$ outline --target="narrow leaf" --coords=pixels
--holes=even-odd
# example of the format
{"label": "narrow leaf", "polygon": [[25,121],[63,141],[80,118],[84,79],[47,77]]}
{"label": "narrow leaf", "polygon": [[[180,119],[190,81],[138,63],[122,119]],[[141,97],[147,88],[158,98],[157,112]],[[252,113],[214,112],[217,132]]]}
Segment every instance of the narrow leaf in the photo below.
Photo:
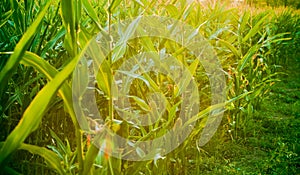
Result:
{"label": "narrow leaf", "polygon": [[82,55],[79,55],[71,61],[63,70],[56,75],[54,79],[47,84],[36,96],[30,104],[24,113],[19,123],[9,135],[0,151],[0,164],[14,151],[19,148],[24,141],[30,133],[37,129],[41,121],[42,117],[46,111],[49,103],[60,87],[64,82],[70,75],[74,69],[77,64],[78,59]]}
{"label": "narrow leaf", "polygon": [[144,110],[146,111],[150,111],[150,108],[148,104],[142,99],[136,96],[127,96],[133,99],[138,105],[139,106]]}
{"label": "narrow leaf", "polygon": [[249,40],[249,38],[250,38],[258,33],[258,32],[261,28],[261,26],[269,16],[270,15],[266,15],[260,19],[255,25],[247,34],[242,40],[242,42],[245,42]]}
{"label": "narrow leaf", "polygon": [[36,146],[34,145],[26,144],[22,143],[19,149],[25,150],[28,151],[33,154],[36,154],[42,157],[46,160],[48,166],[52,168],[58,172],[58,173],[62,175],[65,174],[62,167],[61,168],[61,163],[59,157],[53,152],[43,147]]}
{"label": "narrow leaf", "polygon": [[239,57],[241,56],[239,52],[236,48],[237,47],[235,47],[230,43],[224,40],[220,39],[219,42],[229,49],[237,58],[241,58]]}
{"label": "narrow leaf", "polygon": [[247,53],[242,59],[241,61],[240,59],[240,62],[237,68],[240,73],[246,66],[249,61],[250,59],[251,61],[252,56],[256,53],[259,46],[257,45],[252,46],[250,49],[249,49]]}
{"label": "narrow leaf", "polygon": [[86,0],[82,0],[83,6],[83,7],[85,11],[88,15],[96,24],[100,31],[101,30],[103,31],[100,23],[99,23],[100,21],[97,15],[97,14],[92,6],[91,7],[90,1]]}
{"label": "narrow leaf", "polygon": [[39,14],[36,19],[24,34],[16,46],[14,50],[14,53],[12,54],[0,73],[0,85],[1,83],[0,90],[0,97],[1,97],[8,82],[18,65],[22,57],[25,52],[29,47],[29,45],[37,32],[38,29],[40,24],[41,24],[44,17],[46,13],[48,8],[50,5],[52,1],[49,1],[45,6],[44,8]]}

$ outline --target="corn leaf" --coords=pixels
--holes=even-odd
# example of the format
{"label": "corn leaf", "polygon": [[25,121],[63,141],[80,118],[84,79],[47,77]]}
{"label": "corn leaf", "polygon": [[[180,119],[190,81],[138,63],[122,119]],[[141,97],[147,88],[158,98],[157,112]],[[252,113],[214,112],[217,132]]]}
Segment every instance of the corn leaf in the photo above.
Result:
{"label": "corn leaf", "polygon": [[94,161],[96,158],[99,152],[99,148],[96,145],[92,144],[88,150],[86,156],[84,163],[83,173],[84,175],[87,174],[91,174],[88,172],[90,172],[93,165]]}
{"label": "corn leaf", "polygon": [[261,28],[261,26],[269,16],[270,15],[265,15],[265,16],[261,18],[247,34],[242,40],[243,43],[249,40],[249,38],[250,38],[257,34],[258,32]]}
{"label": "corn leaf", "polygon": [[13,14],[13,10],[9,10],[11,11],[5,12],[6,13],[2,14],[2,17],[5,19],[1,19],[0,24],[0,28],[6,24],[8,20],[11,16]]}
{"label": "corn leaf", "polygon": [[22,175],[22,174],[11,168],[7,166],[5,166],[2,171],[2,173],[5,172],[3,173],[7,173],[11,175]]}
{"label": "corn leaf", "polygon": [[195,59],[191,64],[188,69],[189,69],[189,70],[191,74],[191,75],[195,75],[199,62],[199,59]]}
{"label": "corn leaf", "polygon": [[59,158],[55,153],[50,150],[46,149],[46,148],[33,145],[23,143],[20,147],[19,149],[20,149],[28,151],[33,154],[36,154],[42,157],[46,160],[48,166],[52,168],[58,172],[58,173],[62,175],[65,174],[61,165],[60,159]]}
{"label": "corn leaf", "polygon": [[234,46],[230,43],[222,39],[220,39],[219,42],[229,49],[238,59],[239,57],[240,59],[241,55],[238,50],[237,50],[235,46]]}
{"label": "corn leaf", "polygon": [[123,0],[113,0],[108,9],[109,12],[112,13],[113,13],[115,9],[119,6],[122,1]]}
{"label": "corn leaf", "polygon": [[48,42],[44,47],[42,51],[41,56],[42,57],[44,58],[45,57],[48,50],[51,49],[52,49],[59,39],[60,39],[66,34],[66,30],[65,28],[61,28],[53,38],[49,41]]}
{"label": "corn leaf", "polygon": [[[19,148],[19,149],[28,151],[29,152],[33,154],[36,154],[44,158],[49,166],[55,170],[60,174],[63,175],[63,168],[61,167],[61,163],[59,157],[53,152],[43,147],[35,146],[36,145],[24,144],[23,142]],[[3,146],[4,142],[0,142],[0,148]]]}
{"label": "corn leaf", "polygon": [[62,0],[61,3],[61,14],[64,25],[67,31],[66,35],[65,36],[64,45],[67,51],[74,57],[77,51],[76,52],[76,48],[73,47],[76,45],[75,22],[75,17],[76,17],[74,4],[73,1],[74,0]]}
{"label": "corn leaf", "polygon": [[0,85],[1,83],[0,90],[0,98],[3,93],[8,82],[18,65],[22,57],[25,52],[29,47],[29,45],[37,32],[38,29],[41,24],[44,17],[46,13],[48,8],[50,5],[52,1],[49,1],[45,6],[44,8],[39,14],[36,19],[24,34],[16,46],[14,50],[14,53],[12,54],[0,73]]}
{"label": "corn leaf", "polygon": [[126,30],[122,35],[120,39],[116,45],[113,50],[112,62],[116,62],[117,61],[124,55],[126,51],[126,47],[128,40],[132,38],[138,27],[140,23],[141,18],[136,18],[127,26]]}
{"label": "corn leaf", "polygon": [[240,17],[238,28],[239,26],[239,31],[242,32],[246,29],[246,26],[251,16],[250,12],[248,11],[247,10],[241,18]]}
{"label": "corn leaf", "polygon": [[253,46],[252,46],[240,61],[239,65],[238,63],[238,68],[237,68],[240,73],[246,66],[249,61],[258,50],[259,46],[260,45],[255,45]]}
{"label": "corn leaf", "polygon": [[[33,53],[29,52],[25,52],[25,53],[21,62],[23,64],[34,67],[37,71],[43,74],[47,77],[47,79],[51,81],[56,75],[58,71],[46,61],[37,55]],[[78,123],[77,120],[80,120],[81,125],[82,129],[87,129],[88,127],[87,121],[83,118],[75,115],[72,103],[72,93],[70,85],[66,83],[64,83],[58,92],[59,92],[60,96],[63,100],[70,115],[75,127],[77,127]]]}
{"label": "corn leaf", "polygon": [[150,111],[150,108],[148,104],[142,99],[136,96],[128,96],[128,97],[133,99],[138,105],[139,106],[144,110],[146,111]]}
{"label": "corn leaf", "polygon": [[[110,96],[111,94],[111,79],[112,75],[111,73],[111,69],[107,60],[103,60],[101,65],[99,66],[99,70],[94,70],[97,71],[98,71],[96,78],[97,79],[97,83],[99,87],[105,94],[105,95]],[[98,67],[97,65],[96,67]]]}
{"label": "corn leaf", "polygon": [[9,135],[0,151],[0,164],[14,151],[19,148],[24,141],[30,133],[37,129],[41,121],[42,117],[46,111],[49,103],[60,87],[64,82],[70,75],[74,69],[77,64],[78,59],[79,55],[74,59],[60,72],[56,75],[54,79],[47,84],[36,96],[30,104],[24,113],[19,123]]}
{"label": "corn leaf", "polygon": [[96,24],[100,31],[101,30],[102,30],[101,24],[99,23],[100,21],[97,15],[97,14],[92,6],[91,7],[90,1],[86,0],[82,0],[82,4],[85,11],[88,15]]}

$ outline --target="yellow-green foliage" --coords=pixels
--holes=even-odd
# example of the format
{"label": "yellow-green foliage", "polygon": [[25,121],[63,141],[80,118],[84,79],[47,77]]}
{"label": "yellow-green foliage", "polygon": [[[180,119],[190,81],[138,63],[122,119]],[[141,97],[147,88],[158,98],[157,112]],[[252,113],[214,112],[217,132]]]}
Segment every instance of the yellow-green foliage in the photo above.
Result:
{"label": "yellow-green foliage", "polygon": [[[300,21],[299,13],[287,8],[276,9],[251,7],[246,4],[237,9],[228,2],[224,3],[217,2],[204,6],[198,1],[174,0],[176,1],[136,0],[132,1],[126,0],[64,0],[32,1],[2,0],[0,4],[1,15],[0,20],[0,110],[1,122],[5,123],[5,118],[17,119],[18,124],[2,137],[0,151],[0,167],[9,172],[15,172],[7,163],[10,156],[18,149],[26,150],[45,158],[48,167],[57,174],[129,174],[162,174],[162,170],[167,174],[187,174],[190,170],[183,168],[189,164],[184,152],[189,149],[190,143],[196,142],[205,124],[206,118],[210,111],[221,108],[222,104],[211,106],[210,101],[211,96],[210,88],[202,84],[210,85],[204,69],[187,50],[177,43],[162,39],[149,37],[126,40],[127,44],[113,50],[101,66],[100,72],[97,76],[98,84],[98,90],[102,93],[97,98],[97,103],[101,107],[100,112],[105,118],[105,125],[115,127],[114,131],[119,133],[127,139],[140,140],[157,137],[167,131],[178,120],[177,108],[180,104],[174,83],[167,75],[153,73],[145,74],[133,82],[130,91],[130,98],[135,107],[142,110],[151,110],[143,94],[152,91],[162,92],[170,100],[166,106],[168,113],[164,118],[165,124],[146,127],[141,127],[128,123],[117,123],[121,120],[113,109],[113,102],[110,84],[114,72],[123,61],[144,50],[158,52],[164,50],[189,68],[199,86],[202,105],[200,113],[192,118],[190,122],[196,121],[199,127],[195,127],[190,137],[178,148],[164,158],[159,156],[154,160],[142,162],[132,162],[110,157],[104,160],[99,153],[99,148],[92,146],[87,146],[86,136],[80,128],[74,110],[71,91],[72,81],[70,77],[79,59],[83,54],[87,45],[94,35],[100,32],[110,35],[110,25],[126,19],[130,19],[142,15],[153,15],[169,17],[182,21],[192,26],[211,43],[223,67],[227,85],[226,93],[227,99],[226,105],[225,122],[231,126],[232,139],[243,137],[247,130],[246,123],[253,113],[260,105],[261,100],[267,95],[285,65],[299,47],[300,35],[299,31]],[[51,150],[39,145],[38,140],[25,145],[26,140],[40,125],[50,138],[49,128],[62,132],[72,132],[73,137],[66,138],[68,143],[59,140],[58,136],[52,133],[53,139],[45,145],[52,145]],[[72,122],[61,122],[58,126],[52,123],[50,127],[43,124],[43,118],[57,110],[64,111],[68,114],[61,115],[58,121],[66,121],[69,116]],[[52,103],[61,103],[60,107],[52,107]],[[136,151],[138,155],[143,155],[138,146]],[[125,31],[124,35],[135,31],[134,27],[131,31]],[[73,127],[75,131],[65,129]],[[149,86],[144,82],[149,82]]]}

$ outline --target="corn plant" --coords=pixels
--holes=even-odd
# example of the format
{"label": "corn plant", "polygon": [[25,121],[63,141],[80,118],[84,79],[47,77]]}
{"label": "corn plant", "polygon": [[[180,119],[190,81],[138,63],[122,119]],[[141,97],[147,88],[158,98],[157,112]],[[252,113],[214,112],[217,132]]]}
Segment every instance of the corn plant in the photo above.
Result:
{"label": "corn plant", "polygon": [[273,70],[279,66],[272,61],[277,59],[269,55],[274,46],[279,46],[282,42],[292,39],[287,37],[287,33],[276,33],[271,34],[269,31],[270,21],[269,12],[261,13],[253,15],[246,11],[238,20],[238,28],[235,29],[236,31],[232,37],[231,41],[237,41],[231,44],[222,38],[220,44],[225,46],[233,56],[236,61],[236,66],[229,65],[228,70],[228,76],[229,80],[228,87],[229,93],[228,95],[233,97],[245,93],[249,93],[247,97],[232,104],[231,108],[235,111],[230,113],[231,117],[228,119],[231,126],[232,126],[235,133],[235,138],[237,138],[238,128],[243,128],[243,133],[246,134],[247,122],[251,117],[255,109],[259,108],[261,101],[264,97],[270,91],[270,87],[277,81],[279,81],[276,76],[281,73]]}
{"label": "corn plant", "polygon": [[[201,163],[193,158],[191,143],[199,145],[198,140],[207,122],[210,113],[223,111],[224,104],[228,110],[227,119],[233,133],[232,138],[238,139],[243,128],[244,138],[247,131],[247,122],[269,91],[273,83],[277,81],[278,65],[286,61],[279,60],[280,55],[287,52],[278,53],[286,48],[281,45],[293,42],[296,48],[299,44],[291,38],[300,37],[296,29],[290,33],[285,26],[278,25],[277,20],[282,21],[292,16],[290,11],[276,17],[274,10],[255,14],[250,11],[240,12],[219,1],[207,9],[197,2],[189,3],[184,0],[168,2],[162,1],[132,1],[110,0],[106,1],[70,0],[54,0],[43,3],[39,1],[3,1],[0,9],[3,14],[0,21],[1,50],[0,71],[0,94],[2,111],[7,115],[22,116],[17,125],[0,144],[0,166],[8,173],[18,173],[7,164],[9,157],[17,150],[25,150],[43,157],[48,167],[56,173],[62,174],[163,174],[162,169],[168,174],[187,174],[191,172],[188,168],[192,162]],[[129,23],[127,29],[113,29],[114,24],[125,24],[127,19],[143,16],[152,15],[172,18],[186,23],[194,27],[193,31],[185,40],[191,43],[197,34],[202,34],[213,47],[221,62],[227,76],[227,102],[213,105],[210,102],[213,97],[209,85],[209,78],[205,73],[205,66],[181,44],[164,38],[145,36],[131,39],[134,34],[146,32],[139,25],[139,20],[134,20]],[[137,56],[152,56],[157,62],[161,58],[169,59],[172,64],[185,66],[190,76],[185,79],[195,79],[198,94],[188,94],[189,98],[201,99],[200,112],[183,122],[179,116],[182,101],[179,95],[183,88],[190,85],[185,82],[176,82],[170,74],[144,70],[140,75],[136,68],[146,68],[151,65],[151,60],[147,60],[146,66],[139,62]],[[122,136],[132,146],[137,157],[143,158],[147,155],[135,142],[156,138],[164,135],[167,131],[182,127],[188,129],[191,123],[196,123],[189,136],[179,145],[178,138],[173,138],[169,143],[178,147],[167,155],[162,155],[163,149],[153,150],[153,159],[137,162],[122,159],[124,155],[129,154],[126,150],[115,157],[111,155],[114,150],[114,135]],[[121,114],[133,115],[125,110],[128,106],[121,102],[117,103],[113,100],[117,96],[114,88],[116,75],[126,75],[127,79],[118,79],[123,82],[133,80],[125,91],[129,93],[123,98],[128,98],[134,114],[129,122],[121,118]],[[97,91],[95,103],[100,106],[99,112],[103,118],[103,122],[99,123],[89,116],[93,111],[81,111],[82,108],[87,109],[91,104],[84,101],[84,94],[90,89]],[[90,86],[86,80],[88,75],[86,70],[90,62],[81,59],[87,55],[96,56],[100,54],[107,55],[101,63],[93,61],[98,70],[94,77],[97,82],[96,86]],[[23,143],[41,127],[50,127],[45,129],[52,140],[45,145]],[[59,121],[65,121],[57,126],[42,125],[52,111],[54,102],[60,104]],[[160,116],[158,122],[148,126],[139,125],[139,119],[134,117],[149,112],[147,120],[151,121],[153,116]],[[15,74],[22,74],[26,71],[24,80],[29,81],[24,85],[15,81]],[[65,128],[73,128],[73,138],[60,133],[57,127],[66,132]],[[107,43],[95,44],[95,35],[100,33]],[[23,92],[31,87],[35,86],[30,94],[30,98],[20,98]],[[74,88],[73,84],[77,79],[81,82],[80,86],[75,86],[80,93],[73,93]],[[16,100],[23,109],[15,112],[13,107]],[[127,61],[131,62],[129,68],[119,69]],[[106,126],[112,132],[103,132],[100,128]],[[171,32],[176,31],[176,25],[171,23]],[[299,17],[295,16],[292,23],[299,23]],[[116,35],[113,31],[118,31],[119,40],[113,40]],[[165,99],[166,103],[160,103],[159,98]],[[152,53],[148,55],[138,54],[143,52]],[[145,95],[153,93],[150,99]],[[72,123],[66,122],[67,117]],[[163,108],[167,112],[160,112]]]}

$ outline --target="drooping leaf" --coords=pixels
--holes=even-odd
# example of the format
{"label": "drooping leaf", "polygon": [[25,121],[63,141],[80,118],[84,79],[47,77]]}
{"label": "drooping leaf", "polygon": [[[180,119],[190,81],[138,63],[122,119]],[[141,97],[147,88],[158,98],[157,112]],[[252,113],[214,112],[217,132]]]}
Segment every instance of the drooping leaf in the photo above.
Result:
{"label": "drooping leaf", "polygon": [[146,111],[150,111],[150,108],[148,104],[142,99],[136,96],[128,96],[128,97],[133,99],[138,105],[140,107],[144,110]]}
{"label": "drooping leaf", "polygon": [[19,149],[25,150],[31,152],[32,154],[36,154],[44,158],[47,163],[47,165],[55,170],[60,174],[62,175],[65,174],[61,165],[61,162],[58,156],[53,152],[43,147],[36,146],[34,145],[26,144],[22,143]]}
{"label": "drooping leaf", "polygon": [[[48,80],[51,80],[57,75],[58,71],[46,61],[37,55],[33,53],[29,52],[25,52],[25,53],[21,62],[23,64],[34,67],[35,69],[46,76]],[[64,83],[58,91],[66,106],[73,122],[76,128],[77,126],[78,128],[77,119],[80,119],[78,115],[76,119],[76,116],[74,112],[72,102],[73,104],[72,97],[72,91],[70,86],[66,83]],[[87,121],[82,118],[80,121],[82,125],[81,124],[82,129],[87,129],[88,127]]]}
{"label": "drooping leaf", "polygon": [[14,151],[20,147],[23,142],[28,136],[29,134],[37,129],[41,121],[42,117],[45,113],[48,105],[53,97],[64,82],[70,75],[74,69],[81,55],[77,55],[77,57],[72,60],[65,68],[56,75],[54,79],[47,84],[36,96],[30,104],[24,113],[19,123],[9,135],[0,151],[0,164]]}
{"label": "drooping leaf", "polygon": [[[59,174],[63,175],[64,173],[59,157],[53,152],[43,147],[36,146],[34,145],[26,144],[22,143],[18,149],[23,150],[25,150],[33,154],[39,155],[40,156],[44,158],[50,168],[52,168],[58,172]],[[0,142],[0,147],[1,149],[4,144],[4,142]]]}
{"label": "drooping leaf", "polygon": [[230,43],[224,40],[220,39],[219,42],[229,49],[237,58],[240,58],[241,54],[236,48],[235,46],[234,46]]}

